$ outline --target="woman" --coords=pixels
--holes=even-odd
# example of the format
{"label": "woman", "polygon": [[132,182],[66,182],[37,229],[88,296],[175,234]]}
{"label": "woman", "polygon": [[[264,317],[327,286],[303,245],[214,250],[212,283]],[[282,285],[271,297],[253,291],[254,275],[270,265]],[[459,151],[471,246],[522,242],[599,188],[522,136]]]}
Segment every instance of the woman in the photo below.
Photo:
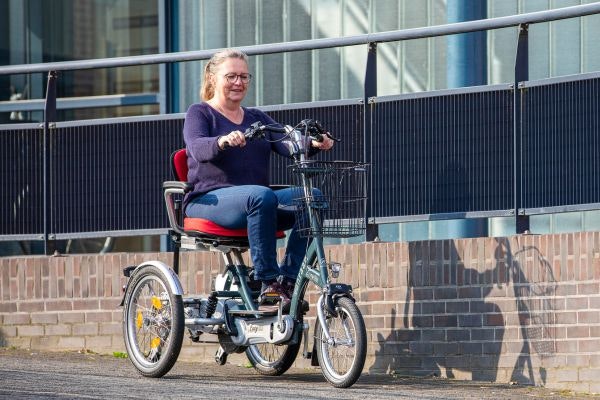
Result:
{"label": "woman", "polygon": [[[270,140],[258,140],[247,142],[242,132],[253,123],[259,121],[264,124],[275,124],[273,120],[263,112],[241,106],[251,80],[246,54],[233,49],[229,49],[217,53],[206,63],[201,92],[202,103],[191,105],[187,112],[184,125],[184,136],[188,157],[188,181],[194,185],[194,189],[186,198],[185,214],[189,217],[208,219],[224,227],[233,229],[247,228],[252,260],[256,279],[262,282],[260,302],[265,305],[271,299],[282,299],[288,303],[292,293],[295,280],[306,251],[307,239],[300,237],[294,228],[294,216],[288,211],[277,210],[279,205],[289,205],[291,201],[291,188],[274,191],[269,188],[269,161],[272,150],[287,157],[289,152],[278,139],[282,134],[270,134]],[[283,262],[279,267],[276,257],[276,230],[284,230],[292,228]],[[329,137],[322,142],[312,142],[312,152],[331,149],[333,142]]]}

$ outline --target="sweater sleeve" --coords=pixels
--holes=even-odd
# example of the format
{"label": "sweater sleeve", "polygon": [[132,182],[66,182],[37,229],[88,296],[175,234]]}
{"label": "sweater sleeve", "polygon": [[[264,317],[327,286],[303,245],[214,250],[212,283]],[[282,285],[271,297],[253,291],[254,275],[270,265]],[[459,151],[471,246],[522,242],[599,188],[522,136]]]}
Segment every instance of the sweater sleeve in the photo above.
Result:
{"label": "sweater sleeve", "polygon": [[204,112],[199,104],[192,104],[189,108],[186,114],[183,130],[184,139],[189,156],[199,162],[211,161],[219,157],[221,152],[218,146],[218,141],[219,135],[213,132],[211,120],[211,116]]}

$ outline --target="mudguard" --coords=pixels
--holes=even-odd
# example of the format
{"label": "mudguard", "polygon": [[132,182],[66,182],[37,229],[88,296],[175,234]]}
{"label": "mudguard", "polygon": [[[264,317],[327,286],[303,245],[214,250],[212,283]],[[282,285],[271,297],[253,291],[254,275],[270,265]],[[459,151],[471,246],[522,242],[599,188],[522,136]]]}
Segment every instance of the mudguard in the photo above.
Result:
{"label": "mudguard", "polygon": [[123,289],[123,297],[120,306],[124,306],[125,297],[131,278],[141,271],[142,271],[145,266],[153,266],[159,269],[165,276],[168,284],[171,291],[174,295],[183,295],[183,289],[176,273],[166,264],[160,261],[146,261],[141,264],[135,268],[129,267],[124,268],[123,272],[126,277],[129,277],[126,284]]}

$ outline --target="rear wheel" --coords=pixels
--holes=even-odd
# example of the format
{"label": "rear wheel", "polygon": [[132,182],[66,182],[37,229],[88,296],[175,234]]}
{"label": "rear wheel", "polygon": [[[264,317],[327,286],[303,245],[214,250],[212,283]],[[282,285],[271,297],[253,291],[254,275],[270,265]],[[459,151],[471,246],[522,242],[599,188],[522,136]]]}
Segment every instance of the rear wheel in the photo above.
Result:
{"label": "rear wheel", "polygon": [[288,370],[293,364],[296,358],[300,348],[301,341],[295,344],[277,345],[267,343],[254,345],[249,346],[246,350],[246,354],[253,367],[262,375],[277,376],[282,374]]}
{"label": "rear wheel", "polygon": [[333,343],[328,343],[327,339],[320,323],[316,323],[315,337],[318,360],[325,378],[334,386],[340,388],[345,388],[354,384],[360,376],[363,368],[366,356],[366,331],[362,315],[353,300],[343,297],[337,300],[336,308],[337,316],[328,316],[325,320]]}
{"label": "rear wheel", "polygon": [[134,274],[125,295],[123,322],[123,330],[126,349],[130,360],[141,374],[148,377],[161,377],[171,369],[176,361],[182,345],[184,328],[184,317],[182,297],[172,293],[166,277],[161,270],[153,266],[143,266],[141,271]]}
{"label": "rear wheel", "polygon": [[[254,368],[262,375],[274,376],[278,376],[286,372],[293,364],[299,351],[301,344],[301,337],[296,344],[282,344],[278,345],[266,343],[251,345],[246,349],[246,354],[248,359]],[[302,325],[303,315],[300,315],[300,322],[295,323]]]}

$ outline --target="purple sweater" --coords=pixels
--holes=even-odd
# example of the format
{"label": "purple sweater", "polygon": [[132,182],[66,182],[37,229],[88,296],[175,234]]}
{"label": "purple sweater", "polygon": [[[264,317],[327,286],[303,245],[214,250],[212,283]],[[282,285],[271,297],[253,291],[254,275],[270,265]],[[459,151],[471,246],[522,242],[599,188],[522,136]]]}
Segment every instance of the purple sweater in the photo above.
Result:
{"label": "purple sweater", "polygon": [[238,125],[233,123],[209,105],[205,102],[191,105],[186,114],[183,131],[188,157],[188,182],[194,185],[194,189],[186,196],[185,203],[194,197],[218,188],[249,184],[269,186],[270,154],[274,151],[284,156],[289,157],[287,149],[279,141],[268,142],[279,139],[284,135],[277,133],[266,133],[266,139],[247,141],[243,148],[235,147],[219,150],[217,139],[235,130],[243,132],[254,122],[259,121],[265,124],[272,124],[277,123],[263,112],[256,109],[244,108],[244,117],[242,123]]}

